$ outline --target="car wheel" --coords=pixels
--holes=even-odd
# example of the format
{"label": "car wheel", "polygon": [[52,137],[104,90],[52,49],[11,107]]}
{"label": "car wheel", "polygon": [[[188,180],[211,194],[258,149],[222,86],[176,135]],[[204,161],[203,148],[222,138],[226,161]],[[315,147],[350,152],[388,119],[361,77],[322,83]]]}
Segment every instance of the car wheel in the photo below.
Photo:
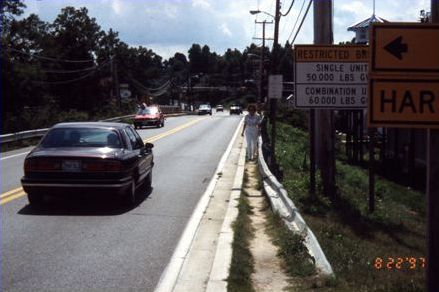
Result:
{"label": "car wheel", "polygon": [[149,192],[152,188],[152,169],[146,177],[144,182],[144,186],[147,192]]}
{"label": "car wheel", "polygon": [[124,203],[129,206],[133,206],[136,201],[136,185],[134,179],[131,184],[129,189],[124,197]]}
{"label": "car wheel", "polygon": [[41,206],[44,202],[44,196],[42,194],[38,193],[33,193],[31,192],[27,194],[29,203],[32,206]]}

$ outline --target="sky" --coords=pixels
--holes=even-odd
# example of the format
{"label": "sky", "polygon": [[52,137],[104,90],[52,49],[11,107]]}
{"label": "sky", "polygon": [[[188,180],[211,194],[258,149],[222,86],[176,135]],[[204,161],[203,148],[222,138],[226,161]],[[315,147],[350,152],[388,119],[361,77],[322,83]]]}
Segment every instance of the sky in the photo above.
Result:
{"label": "sky", "polygon": [[[250,10],[259,10],[274,14],[275,0],[24,0],[27,6],[24,16],[35,13],[43,20],[52,22],[64,6],[87,7],[89,11],[89,15],[96,18],[99,25],[105,30],[112,28],[119,32],[120,39],[132,46],[143,46],[151,49],[166,59],[178,52],[186,54],[192,43],[207,44],[212,51],[222,54],[229,48],[242,50],[252,42],[260,45],[261,41],[251,39],[262,36],[261,25],[256,25],[254,21],[273,20],[270,16],[265,14],[251,15]],[[348,32],[346,28],[371,16],[373,12],[373,0],[333,0],[334,6],[334,43],[351,40],[354,36],[354,32]],[[420,10],[429,10],[430,0],[376,0],[376,15],[390,21],[401,22],[413,22],[418,21]],[[295,0],[292,10],[287,16],[281,18],[279,27],[280,31],[279,42],[283,45],[289,38],[290,42],[294,36],[306,9],[309,0]],[[295,44],[311,44],[313,40],[313,13],[312,6],[303,25],[296,39]],[[282,13],[286,12],[292,0],[282,0]],[[266,36],[273,37],[273,25],[267,25]],[[266,45],[273,45],[269,40]],[[299,17],[302,6],[304,7]]]}

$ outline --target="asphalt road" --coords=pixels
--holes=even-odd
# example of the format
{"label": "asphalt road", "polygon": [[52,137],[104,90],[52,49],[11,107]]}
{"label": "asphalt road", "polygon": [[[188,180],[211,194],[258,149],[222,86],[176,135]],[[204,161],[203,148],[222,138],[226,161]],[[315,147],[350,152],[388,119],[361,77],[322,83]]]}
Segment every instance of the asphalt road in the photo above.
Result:
{"label": "asphalt road", "polygon": [[[173,252],[188,220],[199,199],[205,190],[239,122],[238,117],[220,113],[212,116],[188,116],[168,118],[164,128],[138,130],[143,138],[149,138],[154,141],[155,167],[153,171],[153,191],[149,194],[143,194],[142,199],[137,206],[127,209],[121,208],[117,203],[100,198],[73,198],[61,201],[54,200],[44,210],[36,211],[29,207],[26,196],[22,196],[1,206],[1,260],[2,264],[1,291],[152,291],[157,283]],[[1,189],[2,193],[18,187],[22,171],[22,163],[25,155],[19,155],[27,149],[3,154],[1,162]],[[179,131],[169,131],[179,127]]]}

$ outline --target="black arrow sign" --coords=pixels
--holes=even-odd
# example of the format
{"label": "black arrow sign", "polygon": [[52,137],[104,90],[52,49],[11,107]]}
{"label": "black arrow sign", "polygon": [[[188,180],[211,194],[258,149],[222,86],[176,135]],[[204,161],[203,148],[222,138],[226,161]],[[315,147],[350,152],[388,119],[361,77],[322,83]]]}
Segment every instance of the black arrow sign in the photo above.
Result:
{"label": "black arrow sign", "polygon": [[400,60],[402,60],[402,53],[407,53],[408,51],[408,45],[402,43],[402,36],[400,36],[385,46],[384,49],[388,51],[391,54]]}

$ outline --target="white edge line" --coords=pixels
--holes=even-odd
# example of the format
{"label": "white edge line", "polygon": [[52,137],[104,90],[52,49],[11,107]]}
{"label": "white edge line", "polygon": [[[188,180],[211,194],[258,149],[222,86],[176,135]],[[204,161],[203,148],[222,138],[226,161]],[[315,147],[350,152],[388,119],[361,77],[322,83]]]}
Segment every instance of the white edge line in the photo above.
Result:
{"label": "white edge line", "polygon": [[237,128],[217,167],[213,176],[206,190],[198,202],[189,220],[173,254],[167,266],[162,274],[156,287],[153,291],[158,292],[169,292],[173,291],[184,262],[188,253],[205,210],[210,200],[210,197],[219,178],[218,174],[223,168],[232,148],[243,122],[243,118],[241,118]]}
{"label": "white edge line", "polygon": [[31,152],[29,151],[27,152],[21,153],[8,156],[4,157],[1,157],[0,160],[4,160],[6,159],[15,157],[28,154],[29,153]]}
{"label": "white edge line", "polygon": [[245,142],[244,140],[240,151],[236,173],[233,182],[233,189],[229,198],[229,202],[219,236],[217,242],[214,259],[209,276],[205,292],[227,291],[227,278],[229,277],[229,273],[232,260],[233,250],[232,246],[234,238],[234,233],[232,225],[235,222],[239,212],[238,207],[243,185],[243,180],[245,169],[245,165],[246,149]]}

